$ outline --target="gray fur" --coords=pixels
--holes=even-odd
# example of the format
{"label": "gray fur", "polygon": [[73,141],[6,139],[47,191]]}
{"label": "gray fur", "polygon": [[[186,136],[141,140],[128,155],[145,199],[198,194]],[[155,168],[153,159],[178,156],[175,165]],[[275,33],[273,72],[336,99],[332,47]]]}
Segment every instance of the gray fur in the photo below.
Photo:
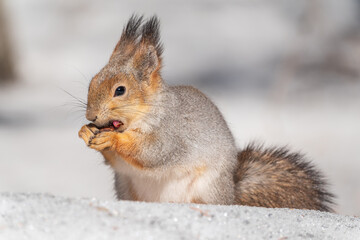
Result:
{"label": "gray fur", "polygon": [[[180,166],[191,169],[200,164],[206,165],[214,173],[209,200],[212,203],[225,204],[232,204],[234,197],[234,190],[233,173],[235,169],[237,161],[237,151],[233,137],[226,123],[217,107],[202,93],[193,87],[185,86],[168,87],[164,85],[164,89],[159,95],[151,104],[155,106],[152,111],[143,121],[147,122],[151,129],[149,133],[153,134],[158,141],[143,144],[139,159],[146,159],[144,166],[153,170],[169,171],[174,168]],[[124,196],[121,182],[116,180],[116,188],[118,192],[117,196]],[[151,176],[161,178],[161,174],[154,176],[150,173]],[[116,173],[121,174],[126,175],[126,173]]]}

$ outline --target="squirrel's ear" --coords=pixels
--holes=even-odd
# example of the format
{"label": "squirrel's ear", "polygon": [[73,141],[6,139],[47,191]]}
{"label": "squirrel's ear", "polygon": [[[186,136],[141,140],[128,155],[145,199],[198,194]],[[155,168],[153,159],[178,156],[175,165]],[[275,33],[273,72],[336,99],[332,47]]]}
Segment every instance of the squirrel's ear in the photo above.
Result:
{"label": "squirrel's ear", "polygon": [[161,42],[160,41],[160,33],[159,26],[160,26],[158,18],[154,16],[147,21],[142,27],[141,32],[141,38],[138,44],[134,55],[131,60],[132,68],[135,70],[138,80],[144,80],[148,78],[152,73],[158,71],[161,66],[161,55],[163,51]]}
{"label": "squirrel's ear", "polygon": [[135,54],[131,60],[131,67],[134,69],[137,80],[141,81],[144,80],[148,79],[149,77],[152,73],[160,68],[160,60],[159,58],[155,47],[151,45],[141,45],[137,50]]}

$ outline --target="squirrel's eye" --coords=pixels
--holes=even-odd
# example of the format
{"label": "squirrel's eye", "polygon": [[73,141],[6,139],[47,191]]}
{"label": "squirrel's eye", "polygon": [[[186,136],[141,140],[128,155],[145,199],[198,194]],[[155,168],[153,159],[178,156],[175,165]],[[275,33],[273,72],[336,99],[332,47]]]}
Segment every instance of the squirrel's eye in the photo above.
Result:
{"label": "squirrel's eye", "polygon": [[119,86],[115,91],[114,97],[123,95],[125,93],[126,89],[124,86]]}

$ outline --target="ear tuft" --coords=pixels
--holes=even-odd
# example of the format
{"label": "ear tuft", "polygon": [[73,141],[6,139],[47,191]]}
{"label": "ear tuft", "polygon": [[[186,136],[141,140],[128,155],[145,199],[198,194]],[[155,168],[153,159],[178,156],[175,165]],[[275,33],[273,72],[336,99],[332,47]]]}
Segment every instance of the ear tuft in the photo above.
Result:
{"label": "ear tuft", "polygon": [[163,52],[163,47],[161,42],[160,41],[160,24],[159,20],[156,16],[152,16],[142,27],[142,36],[141,40],[142,44],[154,46],[158,57],[160,57]]}
{"label": "ear tuft", "polygon": [[155,15],[147,21],[142,25],[141,30],[141,37],[136,48],[134,56],[132,58],[132,66],[136,72],[135,75],[139,81],[148,79],[153,72],[158,71],[161,67],[161,55],[163,51],[162,45],[160,41],[160,24],[158,19]]}
{"label": "ear tuft", "polygon": [[138,38],[140,34],[138,30],[143,20],[143,16],[137,16],[133,14],[130,18],[128,22],[123,30],[122,35],[120,41],[127,42],[135,42],[137,38]]}
{"label": "ear tuft", "polygon": [[132,50],[136,47],[137,41],[140,35],[139,27],[140,27],[143,21],[143,16],[138,16],[134,14],[133,14],[128,21],[122,32],[122,34],[120,40],[117,44],[112,54],[111,58],[118,53],[121,53],[125,55],[129,54]]}

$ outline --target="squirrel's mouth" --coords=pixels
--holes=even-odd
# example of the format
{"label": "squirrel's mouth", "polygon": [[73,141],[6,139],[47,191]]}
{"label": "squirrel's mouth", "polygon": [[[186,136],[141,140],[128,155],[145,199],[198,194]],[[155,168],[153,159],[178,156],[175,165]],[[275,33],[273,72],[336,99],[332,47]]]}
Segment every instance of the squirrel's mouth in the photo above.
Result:
{"label": "squirrel's mouth", "polygon": [[123,122],[122,122],[118,120],[111,120],[113,121],[108,121],[110,122],[106,125],[99,127],[100,131],[113,131],[117,130],[122,126],[124,125]]}

